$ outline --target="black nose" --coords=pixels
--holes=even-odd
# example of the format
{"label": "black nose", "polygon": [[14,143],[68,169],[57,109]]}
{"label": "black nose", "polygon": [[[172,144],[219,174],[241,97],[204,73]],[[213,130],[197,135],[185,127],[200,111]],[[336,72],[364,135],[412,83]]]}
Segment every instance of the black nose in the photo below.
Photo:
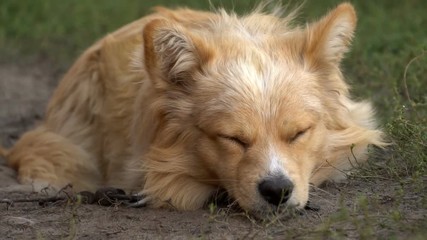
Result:
{"label": "black nose", "polygon": [[292,192],[294,186],[292,182],[287,178],[283,176],[272,176],[265,179],[259,183],[258,188],[260,193],[264,199],[268,202],[277,206],[282,203],[285,203],[289,198]]}

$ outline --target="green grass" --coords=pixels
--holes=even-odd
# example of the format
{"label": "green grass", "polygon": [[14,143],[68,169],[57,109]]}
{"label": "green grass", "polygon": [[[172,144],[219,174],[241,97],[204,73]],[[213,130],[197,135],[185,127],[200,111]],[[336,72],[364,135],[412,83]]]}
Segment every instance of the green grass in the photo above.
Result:
{"label": "green grass", "polygon": [[[352,50],[343,64],[343,68],[356,96],[371,99],[374,103],[383,127],[393,144],[386,153],[376,152],[371,160],[372,164],[361,170],[359,177],[369,175],[401,182],[403,194],[396,193],[396,197],[420,189],[420,208],[426,209],[427,149],[427,13],[427,0],[388,0],[368,1],[352,1],[357,10],[359,18],[358,27]],[[140,0],[105,0],[101,1],[67,0],[1,0],[0,5],[0,59],[17,59],[28,56],[42,56],[62,66],[68,66],[87,47],[97,39],[120,26],[149,12],[151,7],[156,5],[175,6],[187,6],[195,8],[209,9],[208,1],[198,0],[176,0],[171,5],[169,0],[146,1]],[[375,234],[374,228],[358,220],[360,216],[367,221],[372,221],[376,227],[381,226],[410,232],[414,236],[421,236],[425,233],[426,221],[408,226],[401,218],[406,214],[393,209],[386,213],[387,221],[379,220],[370,215],[366,209],[376,206],[374,200],[361,197],[351,211],[344,207],[319,227],[318,233],[327,234],[333,229],[345,231],[341,226],[344,221],[360,231],[358,237],[367,238]],[[307,0],[300,19],[316,19],[340,1],[330,0],[319,1]],[[257,1],[236,0],[232,1],[211,0],[213,5],[244,12],[252,8]],[[340,231],[335,231],[331,238],[341,238]],[[291,2],[298,5],[299,0]]]}
{"label": "green grass", "polygon": [[[0,4],[0,46],[4,46],[3,53],[11,55],[39,53],[63,61],[69,61],[75,57],[84,49],[97,39],[121,26],[150,12],[152,7],[159,5],[170,6],[186,6],[196,8],[209,9],[208,1],[175,1],[171,4],[168,0],[147,1],[135,0],[119,1],[115,0],[91,1],[81,1],[67,0],[63,1],[49,0],[2,0]],[[223,5],[228,8],[244,9],[252,5],[251,1],[240,0],[233,3],[224,0],[224,4],[214,0],[213,5],[218,6]]]}

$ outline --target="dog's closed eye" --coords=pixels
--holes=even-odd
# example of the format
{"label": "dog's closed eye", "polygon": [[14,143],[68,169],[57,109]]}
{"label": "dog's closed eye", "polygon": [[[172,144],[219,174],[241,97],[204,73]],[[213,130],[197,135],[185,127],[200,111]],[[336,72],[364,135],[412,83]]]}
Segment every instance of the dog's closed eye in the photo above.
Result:
{"label": "dog's closed eye", "polygon": [[248,143],[244,140],[239,137],[234,136],[230,136],[222,134],[219,134],[218,137],[227,141],[229,141],[239,145],[245,149],[248,148]]}
{"label": "dog's closed eye", "polygon": [[292,143],[294,142],[303,136],[311,127],[307,127],[309,128],[306,128],[302,130],[299,131],[289,139],[289,142]]}

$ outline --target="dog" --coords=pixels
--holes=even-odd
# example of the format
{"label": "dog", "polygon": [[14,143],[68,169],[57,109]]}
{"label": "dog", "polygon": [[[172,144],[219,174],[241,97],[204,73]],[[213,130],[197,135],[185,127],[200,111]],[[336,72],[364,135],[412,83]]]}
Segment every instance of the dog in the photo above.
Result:
{"label": "dog", "polygon": [[47,186],[58,189],[70,183],[77,190],[94,190],[102,186],[112,186],[143,194],[140,203],[156,208],[169,206],[179,210],[201,209],[218,189],[223,189],[245,211],[256,214],[262,214],[282,206],[300,209],[308,203],[310,185],[317,186],[326,181],[338,181],[344,178],[354,165],[366,161],[368,145],[384,146],[383,133],[377,126],[371,103],[353,101],[339,65],[349,48],[356,26],[356,15],[352,4],[342,3],[319,20],[303,26],[293,26],[294,13],[282,17],[278,9],[268,13],[260,8],[242,17],[222,10],[207,12],[182,8],[173,10],[160,7],[153,13],[123,27],[101,39],[83,53],[65,75],[50,100],[42,123],[36,128],[24,134],[12,149],[1,149],[9,165],[17,171],[19,180],[22,184],[31,184],[39,191]]}

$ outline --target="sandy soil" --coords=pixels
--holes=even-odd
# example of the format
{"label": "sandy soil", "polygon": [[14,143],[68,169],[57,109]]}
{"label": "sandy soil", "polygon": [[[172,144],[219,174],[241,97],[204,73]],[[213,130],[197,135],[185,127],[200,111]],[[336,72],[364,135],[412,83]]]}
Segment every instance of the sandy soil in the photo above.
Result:
{"label": "sandy soil", "polygon": [[[416,208],[412,201],[417,201],[417,192],[413,192],[406,204],[395,205],[395,192],[401,185],[389,180],[379,180],[353,179],[345,183],[328,185],[321,190],[313,190],[311,202],[320,207],[320,211],[308,211],[294,216],[280,219],[272,218],[262,221],[253,219],[238,211],[223,208],[211,210],[207,209],[191,212],[182,212],[167,210],[156,210],[144,208],[134,209],[121,206],[104,207],[96,205],[88,205],[59,202],[42,207],[37,203],[16,203],[12,206],[0,203],[0,239],[58,239],[62,238],[73,239],[192,239],[198,238],[207,239],[273,239],[319,237],[330,234],[337,229],[326,224],[327,217],[338,212],[339,206],[350,209],[357,207],[358,196],[366,195],[369,200],[375,200],[377,205],[368,207],[370,212],[379,215],[396,206],[409,212],[412,217],[407,223],[416,222],[426,217],[426,210]],[[10,146],[26,130],[32,127],[41,117],[48,98],[63,71],[53,70],[48,63],[35,62],[22,64],[0,63],[0,139],[3,145]],[[18,185],[15,172],[11,169],[6,167],[4,159],[0,159],[0,199],[21,199],[39,197],[34,194],[24,193],[16,190]],[[348,238],[358,238],[361,234],[351,225],[340,227],[345,230],[344,236]],[[378,236],[388,236],[392,229],[374,227]],[[363,220],[363,214],[359,217]]]}

